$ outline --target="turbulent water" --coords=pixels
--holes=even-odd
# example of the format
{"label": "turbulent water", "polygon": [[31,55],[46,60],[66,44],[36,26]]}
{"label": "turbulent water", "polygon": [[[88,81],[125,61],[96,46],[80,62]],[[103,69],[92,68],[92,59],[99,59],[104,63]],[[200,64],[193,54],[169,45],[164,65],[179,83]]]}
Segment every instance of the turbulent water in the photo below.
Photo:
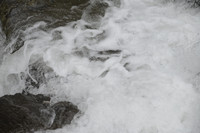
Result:
{"label": "turbulent water", "polygon": [[[36,83],[41,82],[38,88],[29,89],[31,93],[40,94],[44,94],[52,96],[52,103],[65,100],[69,101],[77,105],[81,112],[74,119],[71,124],[60,129],[45,131],[51,133],[157,133],[200,133],[200,73],[200,9],[196,8],[191,8],[191,6],[181,1],[176,2],[161,0],[123,0],[112,3],[109,0],[110,5],[104,17],[95,19],[89,18],[86,10],[81,20],[69,24],[65,26],[46,31],[40,30],[46,24],[43,22],[39,22],[25,30],[24,46],[19,50],[13,54],[7,54],[1,49],[2,58],[0,69],[0,96],[7,94],[14,94],[23,90],[27,84],[23,75],[28,74],[32,81]],[[45,69],[44,76],[46,80],[44,82],[37,78],[29,71],[34,64],[42,66],[42,70]]]}

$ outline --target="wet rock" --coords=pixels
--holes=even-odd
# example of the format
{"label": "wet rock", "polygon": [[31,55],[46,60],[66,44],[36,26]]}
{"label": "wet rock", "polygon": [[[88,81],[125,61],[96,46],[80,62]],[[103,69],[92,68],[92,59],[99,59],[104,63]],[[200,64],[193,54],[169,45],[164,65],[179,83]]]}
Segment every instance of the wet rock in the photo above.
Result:
{"label": "wet rock", "polygon": [[102,17],[105,15],[105,11],[108,7],[108,4],[106,2],[100,1],[95,1],[89,5],[86,10],[85,17],[86,20],[89,21],[97,21]]}
{"label": "wet rock", "polygon": [[196,6],[200,6],[200,0],[195,0],[195,2],[194,2]]}
{"label": "wet rock", "polygon": [[52,107],[55,112],[56,115],[53,123],[51,127],[51,129],[61,128],[63,125],[70,124],[74,116],[74,115],[78,113],[78,109],[73,105],[69,102],[61,102],[54,104]]}
{"label": "wet rock", "polygon": [[53,129],[59,128],[66,124],[70,124],[70,123],[74,116],[78,111],[77,107],[68,102],[59,102],[52,106],[51,107],[49,103],[51,98],[40,94],[38,95],[27,94],[23,94],[17,93],[19,94],[11,95],[6,95],[0,98],[0,132],[3,133],[14,133],[23,132],[21,133],[29,132],[33,132],[38,130]]}
{"label": "wet rock", "polygon": [[40,110],[43,109],[48,108],[42,103],[45,101],[50,101],[50,98],[42,95],[34,95],[28,94],[29,95],[20,94],[16,94],[12,96],[8,95],[7,95],[0,98],[0,132],[4,133],[21,132],[25,132],[37,130],[42,128],[43,126],[44,128],[45,123],[43,123],[41,118],[40,115],[41,115]]}
{"label": "wet rock", "polygon": [[104,2],[105,1],[96,0],[94,1],[92,1],[88,7],[86,9],[82,17],[85,21],[90,23],[90,25],[87,25],[86,28],[93,29],[94,29],[98,28],[102,17],[105,15],[106,10],[109,6],[108,3]]}
{"label": "wet rock", "polygon": [[52,69],[46,65],[46,63],[42,60],[40,59],[38,60],[33,63],[29,64],[28,70],[27,70],[29,74],[30,75],[26,75],[24,76],[25,84],[26,88],[25,88],[27,91],[34,88],[39,88],[41,84],[46,84],[49,79],[57,77],[56,76],[56,75],[53,71],[53,69]]}
{"label": "wet rock", "polygon": [[70,22],[78,20],[81,18],[83,11],[88,5],[88,0],[1,0],[0,7],[0,19],[2,23],[3,31],[5,32],[7,39],[7,41],[5,45],[9,43],[11,40],[11,38],[16,38],[16,40],[15,44],[11,49],[11,53],[15,52],[23,46],[23,30],[24,30],[28,27],[39,21],[43,21],[47,24],[46,29],[52,28],[65,25]]}
{"label": "wet rock", "polygon": [[107,50],[103,51],[100,51],[99,54],[104,55],[118,54],[122,53],[121,52],[121,50]]}

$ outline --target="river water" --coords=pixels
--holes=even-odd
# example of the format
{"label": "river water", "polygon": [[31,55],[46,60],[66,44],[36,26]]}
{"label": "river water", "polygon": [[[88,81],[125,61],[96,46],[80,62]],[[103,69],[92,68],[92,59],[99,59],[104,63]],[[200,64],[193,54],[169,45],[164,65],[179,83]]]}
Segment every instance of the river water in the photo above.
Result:
{"label": "river water", "polygon": [[[20,92],[25,88],[26,84],[22,73],[27,73],[34,82],[39,82],[29,72],[29,66],[35,62],[40,62],[45,69],[52,69],[44,72],[46,81],[41,83],[38,89],[34,88],[29,91],[32,93],[50,95],[52,98],[52,103],[65,100],[69,101],[77,105],[81,112],[74,119],[71,124],[60,129],[45,131],[51,133],[158,133],[199,133],[200,129],[200,73],[200,13],[200,9],[196,8],[192,8],[187,4],[181,1],[151,0],[122,0],[110,5],[103,18],[90,19],[86,12],[79,21],[70,23],[66,26],[59,27],[48,31],[39,30],[46,24],[43,22],[38,22],[32,27],[27,28],[24,32],[25,36],[25,42],[23,47],[13,54],[3,54],[0,69],[0,95],[13,94]],[[88,25],[92,26],[94,28],[88,28]]]}

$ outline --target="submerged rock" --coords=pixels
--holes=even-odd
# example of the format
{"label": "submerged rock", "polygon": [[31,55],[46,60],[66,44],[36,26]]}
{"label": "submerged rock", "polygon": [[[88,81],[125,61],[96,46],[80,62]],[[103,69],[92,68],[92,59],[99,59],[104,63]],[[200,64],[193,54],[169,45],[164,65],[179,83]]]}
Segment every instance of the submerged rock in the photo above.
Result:
{"label": "submerged rock", "polygon": [[95,1],[91,3],[87,8],[83,16],[84,19],[89,22],[98,22],[101,18],[102,17],[105,15],[105,12],[109,5],[105,2],[101,1]]}
{"label": "submerged rock", "polygon": [[19,94],[11,95],[6,95],[0,98],[0,132],[3,133],[14,133],[23,132],[21,133],[29,132],[33,132],[39,130],[50,129],[54,129],[59,128],[66,124],[70,124],[75,114],[79,111],[76,106],[75,106],[68,102],[59,102],[52,106],[51,107],[49,103],[51,98],[40,94],[38,95],[27,94],[23,94],[17,93]]}
{"label": "submerged rock", "polygon": [[55,78],[56,76],[52,69],[46,65],[46,63],[42,60],[38,59],[40,60],[37,60],[36,62],[29,64],[28,71],[29,71],[29,75],[25,75],[24,77],[25,83],[26,88],[25,88],[27,91],[34,88],[40,88],[38,87],[42,84],[44,84],[51,78]]}

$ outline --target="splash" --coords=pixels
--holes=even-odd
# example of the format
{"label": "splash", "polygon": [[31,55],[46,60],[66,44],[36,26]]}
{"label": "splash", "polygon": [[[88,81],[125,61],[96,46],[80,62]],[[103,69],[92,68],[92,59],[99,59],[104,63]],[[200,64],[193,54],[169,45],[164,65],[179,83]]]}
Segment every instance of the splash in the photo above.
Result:
{"label": "splash", "polygon": [[192,9],[181,2],[175,2],[155,0],[123,0],[120,2],[107,1],[109,6],[104,17],[98,16],[98,18],[88,20],[87,14],[83,15],[80,21],[70,23],[66,26],[59,27],[52,30],[46,31],[41,30],[37,27],[45,26],[45,22],[40,22],[29,28],[24,31],[25,37],[24,46],[18,51],[11,55],[7,55],[0,68],[1,95],[17,93],[26,86],[26,80],[22,79],[23,75],[29,73],[32,81],[36,83],[38,79],[34,77],[30,70],[32,65],[39,60],[47,70],[44,74],[45,82],[40,82],[38,89],[31,89],[29,92],[47,94],[52,96],[52,103],[63,100],[67,100],[77,105],[81,112],[73,121],[72,124],[61,129],[46,132],[59,133],[66,132],[71,133],[75,133],[79,132],[84,133],[197,133],[200,129],[200,111],[199,76],[200,60],[199,48],[200,15],[198,9]]}

